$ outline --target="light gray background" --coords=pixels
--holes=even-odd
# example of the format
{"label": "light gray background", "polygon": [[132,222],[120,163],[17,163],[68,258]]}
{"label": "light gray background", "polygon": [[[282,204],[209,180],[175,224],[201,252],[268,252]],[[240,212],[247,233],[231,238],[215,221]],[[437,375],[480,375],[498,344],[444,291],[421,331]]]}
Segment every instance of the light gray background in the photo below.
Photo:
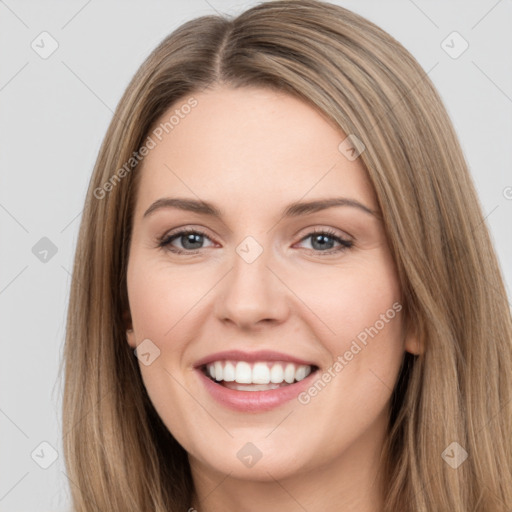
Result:
{"label": "light gray background", "polygon": [[[62,459],[60,423],[61,389],[57,374],[65,332],[65,320],[73,255],[85,192],[99,147],[120,96],[143,59],[165,36],[188,19],[216,12],[237,14],[257,1],[213,0],[161,1],[0,1],[0,173],[0,222],[2,237],[0,252],[0,306],[2,314],[0,374],[0,512],[69,511],[69,484]],[[512,281],[512,240],[510,224],[512,217],[512,30],[512,4],[510,0],[447,1],[407,0],[393,1],[361,0],[334,2],[360,13],[391,33],[416,57],[439,90],[460,137],[499,256],[509,292]],[[30,46],[43,30],[49,32],[60,46],[48,59],[42,59]],[[449,56],[440,45],[455,30],[469,43],[469,47],[457,60]],[[50,238],[58,252],[46,262],[40,261],[31,250],[42,237]],[[41,464],[51,462],[52,450],[43,441],[53,446],[59,457],[48,469],[42,469],[31,456]],[[460,42],[447,43],[457,49]]]}

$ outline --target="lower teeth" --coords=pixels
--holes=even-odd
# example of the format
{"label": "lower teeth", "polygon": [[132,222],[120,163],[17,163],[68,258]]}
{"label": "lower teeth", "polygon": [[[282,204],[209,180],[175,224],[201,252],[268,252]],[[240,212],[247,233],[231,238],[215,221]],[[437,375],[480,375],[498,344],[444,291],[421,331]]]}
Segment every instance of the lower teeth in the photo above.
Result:
{"label": "lower teeth", "polygon": [[286,386],[291,384],[285,382],[277,384],[273,383],[265,384],[242,384],[235,382],[230,382],[220,381],[222,382],[215,381],[219,384],[230,389],[242,391],[262,391],[271,390]]}

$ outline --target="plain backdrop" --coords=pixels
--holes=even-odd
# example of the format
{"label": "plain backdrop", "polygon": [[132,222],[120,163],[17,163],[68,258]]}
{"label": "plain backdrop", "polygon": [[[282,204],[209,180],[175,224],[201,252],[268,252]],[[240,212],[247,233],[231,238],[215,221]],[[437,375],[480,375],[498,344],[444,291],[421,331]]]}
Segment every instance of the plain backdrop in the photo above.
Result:
{"label": "plain backdrop", "polygon": [[[57,376],[64,338],[70,274],[85,193],[99,148],[115,107],[132,76],[151,50],[166,36],[184,22],[197,16],[219,13],[234,15],[259,2],[230,0],[144,1],[28,1],[0,0],[0,222],[2,237],[0,248],[0,299],[1,323],[0,394],[0,512],[38,512],[70,510],[69,483],[63,462],[60,420],[62,386]],[[461,140],[495,244],[509,292],[512,281],[512,60],[512,4],[511,0],[439,1],[425,0],[339,0],[335,2],[366,17],[392,34],[414,55],[439,90]]]}

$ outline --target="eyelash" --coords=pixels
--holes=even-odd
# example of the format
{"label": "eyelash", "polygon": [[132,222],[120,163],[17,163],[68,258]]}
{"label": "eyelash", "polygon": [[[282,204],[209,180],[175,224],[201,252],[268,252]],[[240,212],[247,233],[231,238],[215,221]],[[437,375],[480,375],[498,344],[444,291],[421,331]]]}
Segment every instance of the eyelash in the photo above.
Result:
{"label": "eyelash", "polygon": [[[211,240],[207,234],[199,229],[188,228],[177,232],[165,235],[157,240],[158,247],[177,254],[185,254],[189,255],[198,254],[201,249],[193,250],[185,250],[170,246],[172,241],[188,234],[196,234],[201,235]],[[320,229],[316,229],[308,234],[299,241],[301,242],[317,234],[325,235],[333,239],[340,244],[340,247],[324,251],[320,251],[313,249],[309,249],[317,254],[324,255],[331,255],[335,253],[342,252],[353,247],[353,242],[340,237],[332,230],[328,228],[324,228]]]}

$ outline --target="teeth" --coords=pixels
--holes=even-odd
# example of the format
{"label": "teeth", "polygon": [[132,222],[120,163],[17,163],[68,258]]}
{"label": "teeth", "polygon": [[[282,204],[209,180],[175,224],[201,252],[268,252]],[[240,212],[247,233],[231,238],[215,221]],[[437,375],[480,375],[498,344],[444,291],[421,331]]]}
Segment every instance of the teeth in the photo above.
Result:
{"label": "teeth", "polygon": [[282,365],[278,364],[274,364],[271,369],[270,372],[270,381],[273,383],[282,383],[284,379],[284,371]]}
{"label": "teeth", "polygon": [[284,380],[288,383],[293,383],[295,379],[295,365],[291,363],[288,363],[284,371]]}
{"label": "teeth", "polygon": [[270,381],[270,370],[267,365],[268,364],[261,362],[257,362],[254,366],[252,370],[252,383],[257,384],[268,384]]}
{"label": "teeth", "polygon": [[226,382],[231,382],[235,381],[236,374],[235,370],[235,367],[231,362],[227,362],[224,367],[223,374],[223,380]]}
{"label": "teeth", "polygon": [[215,373],[215,378],[218,382],[219,381],[223,380],[223,367],[222,362],[218,361],[214,363]]}
{"label": "teeth", "polygon": [[301,366],[296,370],[295,377],[297,381],[303,380],[306,376],[307,375],[306,371],[308,367],[304,366]]}
{"label": "teeth", "polygon": [[[272,386],[272,384],[281,384],[285,385],[300,381],[307,377],[311,372],[313,368],[309,365],[297,365],[293,363],[285,362],[261,362],[249,363],[245,361],[216,361],[207,365],[205,373],[218,382],[222,381],[230,383],[235,383],[249,385],[254,385],[254,390],[259,385],[268,385],[265,389],[274,389],[280,386]],[[236,389],[246,388],[248,386],[241,386]]]}
{"label": "teeth", "polygon": [[252,372],[251,367],[249,363],[243,361],[239,361],[236,365],[235,372],[235,381],[242,384],[248,384],[252,383]]}

